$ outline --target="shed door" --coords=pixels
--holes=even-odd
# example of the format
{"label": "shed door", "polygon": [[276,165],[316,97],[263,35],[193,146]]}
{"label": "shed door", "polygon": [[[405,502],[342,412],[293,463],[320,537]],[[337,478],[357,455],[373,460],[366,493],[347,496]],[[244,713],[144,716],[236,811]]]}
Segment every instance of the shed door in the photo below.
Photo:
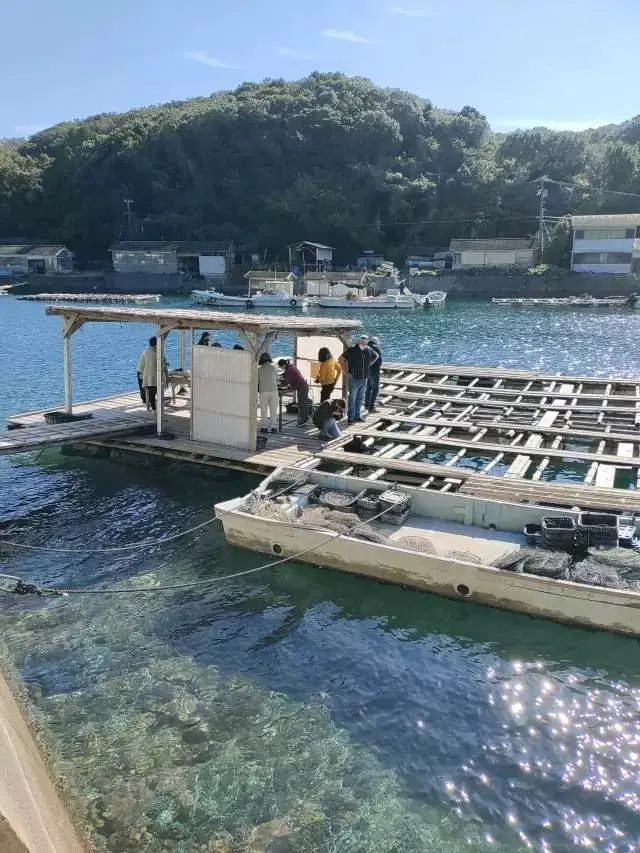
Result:
{"label": "shed door", "polygon": [[195,345],[192,350],[192,425],[191,436],[193,440],[253,451],[256,446],[257,406],[257,373],[252,354],[247,351],[228,350]]}

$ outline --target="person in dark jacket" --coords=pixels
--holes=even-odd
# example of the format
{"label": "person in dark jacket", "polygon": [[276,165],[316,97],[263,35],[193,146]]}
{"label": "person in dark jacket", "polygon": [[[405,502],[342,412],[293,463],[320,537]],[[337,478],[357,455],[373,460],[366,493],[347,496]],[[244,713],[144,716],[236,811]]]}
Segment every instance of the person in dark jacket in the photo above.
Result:
{"label": "person in dark jacket", "polygon": [[307,422],[311,414],[311,404],[309,396],[309,384],[296,366],[286,359],[280,359],[277,364],[283,371],[281,379],[285,385],[290,387],[296,392],[298,407],[298,424],[301,425]]}
{"label": "person in dark jacket", "polygon": [[337,421],[343,418],[346,405],[344,399],[327,399],[320,404],[315,411],[312,418],[314,425],[320,430],[320,439],[331,440],[341,437],[341,431],[337,425]]}
{"label": "person in dark jacket", "polygon": [[369,375],[367,379],[364,402],[365,407],[369,413],[375,413],[375,405],[379,391],[380,375],[380,371],[382,363],[382,359],[379,339],[376,337],[371,337],[367,345],[378,355],[377,360],[373,363],[369,369]]}
{"label": "person in dark jacket", "polygon": [[348,404],[348,422],[352,423],[364,420],[361,413],[365,390],[371,367],[379,358],[378,354],[368,345],[369,335],[361,335],[356,344],[347,348],[343,354],[342,358],[346,366],[349,379]]}

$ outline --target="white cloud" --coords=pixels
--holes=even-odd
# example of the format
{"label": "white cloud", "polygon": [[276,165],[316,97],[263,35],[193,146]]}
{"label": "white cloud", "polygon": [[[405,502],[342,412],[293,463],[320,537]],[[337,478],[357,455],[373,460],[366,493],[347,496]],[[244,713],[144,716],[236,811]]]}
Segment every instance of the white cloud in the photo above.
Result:
{"label": "white cloud", "polygon": [[203,51],[189,51],[184,54],[185,59],[203,64],[212,67],[230,70],[235,69],[239,66],[232,65],[224,61],[211,56]]}
{"label": "white cloud", "polygon": [[27,125],[19,125],[15,126],[15,132],[21,137],[29,137],[39,132],[44,129],[48,125],[44,124],[31,124]]}
{"label": "white cloud", "polygon": [[389,10],[394,14],[412,18],[425,17],[426,13],[424,10],[418,9],[408,9],[400,7],[393,7]]}
{"label": "white cloud", "polygon": [[276,45],[275,50],[278,55],[282,57],[289,58],[301,58],[300,54],[294,49],[286,46]]}
{"label": "white cloud", "polygon": [[341,31],[333,29],[324,29],[321,34],[328,38],[355,43],[371,43],[369,39],[360,36],[350,31]]}
{"label": "white cloud", "polygon": [[599,119],[583,120],[579,119],[569,120],[563,120],[539,118],[525,118],[521,119],[500,119],[490,122],[493,129],[497,131],[511,131],[521,129],[528,129],[542,127],[558,131],[579,131],[591,128],[596,128],[613,122],[611,120],[603,119]]}

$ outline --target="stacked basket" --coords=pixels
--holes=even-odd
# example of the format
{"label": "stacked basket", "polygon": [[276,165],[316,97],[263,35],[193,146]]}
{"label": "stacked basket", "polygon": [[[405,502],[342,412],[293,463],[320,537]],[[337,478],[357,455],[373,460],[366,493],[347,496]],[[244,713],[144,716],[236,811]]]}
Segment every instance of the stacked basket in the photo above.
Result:
{"label": "stacked basket", "polygon": [[379,495],[380,512],[386,511],[381,520],[387,523],[399,526],[405,522],[409,514],[410,497],[399,490],[389,489]]}
{"label": "stacked basket", "polygon": [[573,551],[576,537],[576,526],[575,521],[572,517],[556,516],[558,517],[544,516],[542,519],[542,546],[547,549],[554,550],[566,551],[570,553]]}

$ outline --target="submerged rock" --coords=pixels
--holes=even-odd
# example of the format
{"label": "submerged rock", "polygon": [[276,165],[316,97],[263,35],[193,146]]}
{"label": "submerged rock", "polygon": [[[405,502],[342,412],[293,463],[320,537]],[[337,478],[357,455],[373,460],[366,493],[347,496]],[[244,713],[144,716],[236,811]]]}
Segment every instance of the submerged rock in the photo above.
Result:
{"label": "submerged rock", "polygon": [[207,853],[233,853],[233,836],[229,833],[225,831],[220,831],[210,840],[206,848]]}
{"label": "submerged rock", "polygon": [[285,819],[277,818],[254,827],[248,839],[247,853],[292,853],[295,849],[294,838],[295,832]]}

